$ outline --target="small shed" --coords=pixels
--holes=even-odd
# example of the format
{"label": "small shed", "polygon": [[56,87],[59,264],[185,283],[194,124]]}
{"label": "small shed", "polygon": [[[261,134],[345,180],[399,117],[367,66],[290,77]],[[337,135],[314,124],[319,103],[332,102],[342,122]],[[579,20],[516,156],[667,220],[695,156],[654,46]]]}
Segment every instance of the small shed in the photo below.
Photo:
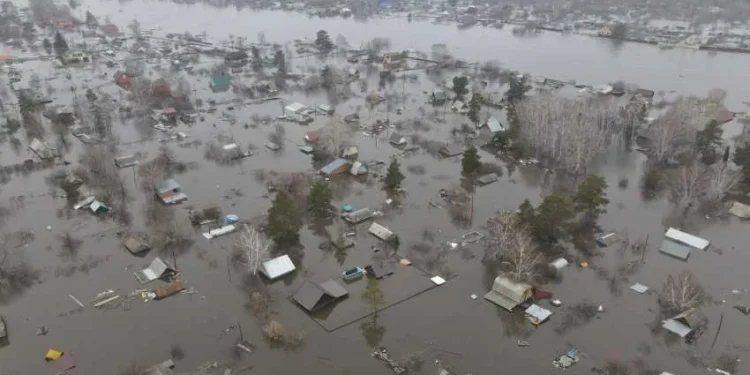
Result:
{"label": "small shed", "polygon": [[319,141],[320,137],[320,133],[317,131],[310,131],[305,134],[304,139],[306,142],[310,143],[314,143]]}
{"label": "small shed", "polygon": [[530,321],[532,325],[537,326],[547,321],[552,314],[552,312],[539,306],[534,303],[525,310],[525,314],[526,318]]}
{"label": "small shed", "polygon": [[690,254],[691,249],[686,245],[667,239],[664,239],[659,248],[659,251],[663,253],[682,260],[687,260]]}
{"label": "small shed", "polygon": [[408,142],[406,138],[402,135],[399,133],[395,132],[390,135],[389,139],[389,143],[390,143],[396,146],[402,146],[407,144]]}
{"label": "small shed", "polygon": [[525,283],[515,282],[507,278],[499,276],[494,281],[492,290],[485,294],[484,298],[493,303],[509,311],[532,297],[533,291],[531,285]]}
{"label": "small shed", "polygon": [[497,181],[500,177],[495,173],[491,173],[483,175],[477,179],[477,182],[481,185],[487,185]]}
{"label": "small shed", "polygon": [[358,148],[357,146],[348,146],[343,150],[342,154],[342,158],[352,159],[356,159],[357,158],[359,153]]}
{"label": "small shed", "polygon": [[133,166],[138,165],[138,161],[135,156],[136,155],[130,154],[116,157],[114,160],[115,165],[119,168],[124,168]]}
{"label": "small shed", "polygon": [[325,176],[330,176],[338,174],[347,172],[349,169],[349,163],[347,159],[339,158],[326,165],[320,169],[320,173]]}
{"label": "small shed", "polygon": [[316,283],[309,281],[305,281],[301,288],[293,295],[293,299],[302,307],[309,312],[313,312],[329,305],[349,295],[348,291],[336,281],[330,280],[322,283]]}
{"label": "small shed", "polygon": [[662,327],[678,335],[683,338],[688,338],[688,336],[698,328],[705,324],[707,320],[704,314],[699,310],[695,308],[691,308],[681,313],[670,319],[663,321]]}
{"label": "small shed", "polygon": [[291,260],[288,255],[283,255],[265,262],[261,266],[259,270],[264,276],[271,280],[274,280],[286,275],[296,270],[295,266]]}
{"label": "small shed", "polygon": [[301,114],[305,112],[307,108],[304,104],[297,102],[288,105],[284,108],[285,112],[288,112],[297,114]]}
{"label": "small shed", "polygon": [[365,267],[367,274],[377,279],[381,279],[394,273],[398,267],[399,261],[395,257],[391,256],[387,256],[382,253],[376,253],[372,258],[370,264]]}
{"label": "small shed", "polygon": [[464,151],[464,146],[458,143],[455,143],[447,145],[440,149],[440,154],[444,157],[453,157],[461,155]]}
{"label": "small shed", "polygon": [[281,147],[281,146],[273,142],[268,141],[263,145],[268,149],[272,151],[276,151],[280,149]]}
{"label": "small shed", "polygon": [[356,224],[360,223],[369,219],[373,217],[371,210],[368,208],[363,208],[356,211],[346,213],[342,214],[342,218],[346,221],[351,224]]}
{"label": "small shed", "polygon": [[159,279],[166,278],[170,277],[176,273],[175,269],[159,257],[155,257],[149,265],[149,266],[141,270],[133,272],[137,279],[143,284]]}
{"label": "small shed", "polygon": [[150,249],[150,246],[145,242],[137,238],[131,236],[127,238],[123,241],[123,245],[127,250],[133,254],[139,254],[144,252]]}
{"label": "small shed", "polygon": [[363,175],[368,173],[368,169],[367,168],[362,162],[356,161],[352,164],[352,165],[349,171],[350,174],[354,176],[358,176]]}
{"label": "small shed", "polygon": [[42,141],[35,137],[30,143],[29,147],[39,158],[44,160],[47,159],[51,159],[58,156],[57,149],[49,147],[46,143]]}
{"label": "small shed", "polygon": [[160,198],[165,204],[175,204],[187,199],[187,195],[182,192],[179,184],[173,179],[168,179],[163,181],[156,190],[157,194]]}
{"label": "small shed", "polygon": [[388,241],[392,239],[395,234],[385,227],[377,223],[373,222],[369,228],[368,232],[378,238],[384,241]]}
{"label": "small shed", "polygon": [[485,122],[484,126],[486,126],[493,134],[502,133],[506,131],[505,127],[500,123],[500,120],[495,117],[491,117]]}

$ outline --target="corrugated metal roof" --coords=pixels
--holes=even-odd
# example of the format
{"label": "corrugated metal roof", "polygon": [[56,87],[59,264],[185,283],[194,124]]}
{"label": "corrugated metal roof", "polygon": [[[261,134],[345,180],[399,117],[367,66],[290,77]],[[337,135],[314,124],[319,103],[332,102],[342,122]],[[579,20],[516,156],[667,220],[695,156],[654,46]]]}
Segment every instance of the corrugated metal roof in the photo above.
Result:
{"label": "corrugated metal roof", "polygon": [[157,189],[160,195],[161,194],[172,191],[178,190],[180,189],[180,185],[173,179],[167,179],[161,183]]}
{"label": "corrugated metal roof", "polygon": [[552,312],[539,306],[534,303],[525,310],[525,314],[529,317],[532,323],[536,324],[540,324],[547,320],[552,314]]}
{"label": "corrugated metal roof", "polygon": [[260,272],[268,278],[272,280],[278,278],[294,271],[296,268],[291,260],[288,255],[283,255],[263,263],[262,267],[260,268]]}
{"label": "corrugated metal roof", "polygon": [[153,281],[161,277],[168,271],[174,271],[171,267],[159,257],[155,257],[152,261],[148,267],[138,271],[135,271],[134,273],[137,279],[143,284]]}
{"label": "corrugated metal roof", "polygon": [[710,245],[709,241],[704,239],[681,231],[674,228],[669,228],[665,234],[666,237],[678,242],[694,247],[701,250],[706,250],[704,249]]}
{"label": "corrugated metal roof", "polygon": [[296,113],[304,109],[305,109],[305,105],[301,103],[296,102],[290,104],[285,107],[285,110],[291,112]]}
{"label": "corrugated metal roof", "polygon": [[735,216],[742,218],[750,218],[750,206],[735,201],[729,211],[729,213]]}
{"label": "corrugated metal roof", "polygon": [[330,175],[338,171],[338,170],[349,163],[346,159],[337,159],[332,162],[321,168],[320,173],[324,175]]}
{"label": "corrugated metal roof", "polygon": [[519,304],[503,295],[498,293],[493,290],[484,295],[484,298],[493,303],[509,311],[510,311]]}
{"label": "corrugated metal roof", "polygon": [[684,337],[693,332],[691,328],[678,321],[673,319],[668,320],[664,321],[662,327],[674,333],[679,335],[680,337]]}
{"label": "corrugated metal roof", "polygon": [[691,249],[687,246],[670,240],[668,239],[664,239],[660,246],[659,251],[666,254],[682,260],[687,260],[690,254]]}
{"label": "corrugated metal roof", "polygon": [[342,215],[343,219],[352,224],[356,224],[369,219],[372,217],[372,211],[368,208],[363,208],[350,213],[345,213]]}
{"label": "corrugated metal roof", "polygon": [[503,132],[506,130],[502,125],[500,122],[500,120],[494,117],[490,117],[487,121],[486,125],[490,131],[494,133]]}
{"label": "corrugated metal roof", "polygon": [[381,225],[377,223],[373,222],[367,231],[383,241],[387,241],[391,239],[394,234],[388,229]]}

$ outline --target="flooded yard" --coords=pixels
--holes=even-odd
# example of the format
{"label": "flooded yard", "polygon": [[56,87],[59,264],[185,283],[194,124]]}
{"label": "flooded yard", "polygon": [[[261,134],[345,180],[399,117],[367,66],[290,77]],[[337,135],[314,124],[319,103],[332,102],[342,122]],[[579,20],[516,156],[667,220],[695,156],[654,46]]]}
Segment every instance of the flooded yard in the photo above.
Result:
{"label": "flooded yard", "polygon": [[[324,57],[286,52],[289,75],[299,76],[276,94],[252,98],[237,90],[213,90],[216,67],[224,63],[224,56],[205,54],[190,62],[191,70],[174,70],[169,58],[142,57],[151,92],[161,76],[195,108],[193,121],[178,119],[170,129],[156,129],[148,116],[120,109],[138,107],[139,97],[115,80],[133,60],[125,47],[112,53],[110,67],[103,58],[87,64],[61,66],[55,58],[13,63],[22,76],[39,75],[55,106],[81,106],[91,90],[110,110],[111,132],[103,142],[85,142],[44,119],[41,134],[30,135],[27,126],[9,135],[1,154],[0,227],[11,262],[29,265],[38,278],[3,295],[0,305],[9,336],[0,350],[0,374],[44,374],[58,371],[43,356],[52,348],[76,359],[70,374],[132,374],[172,358],[175,373],[231,373],[386,374],[392,371],[370,353],[383,345],[398,364],[425,362],[409,369],[413,373],[437,373],[440,367],[457,374],[554,373],[553,359],[577,348],[580,362],[566,371],[572,374],[615,374],[613,366],[623,364],[633,374],[694,374],[717,368],[739,375],[746,366],[748,318],[732,306],[750,304],[746,223],[731,215],[680,214],[665,195],[646,201],[640,188],[649,156],[617,141],[592,160],[586,172],[605,178],[608,204],[596,223],[603,233],[616,232],[620,242],[582,252],[566,245],[564,257],[571,263],[547,282],[535,284],[561,302],[561,307],[541,299],[535,302],[553,313],[546,323],[533,327],[518,307],[511,313],[484,299],[499,272],[483,262],[486,241],[463,241],[472,230],[487,235],[486,223],[497,211],[516,210],[526,198],[536,207],[561,184],[557,174],[535,165],[525,165],[483,146],[478,152],[487,169],[498,174],[498,180],[484,185],[469,184],[462,174],[462,156],[446,157],[439,150],[453,144],[480,144],[474,125],[459,109],[428,103],[435,88],[474,68],[432,70],[418,60],[391,81],[381,79],[382,63],[350,62],[346,53]],[[726,108],[743,113],[748,89],[740,79],[749,67],[747,55],[711,55],[696,51],[665,51],[629,44],[615,48],[610,41],[550,33],[528,38],[513,37],[509,31],[478,27],[466,30],[398,17],[358,21],[335,18],[319,19],[291,12],[245,10],[138,0],[129,2],[86,2],[73,12],[80,19],[86,10],[121,27],[137,18],[144,29],[155,28],[153,39],[166,40],[165,33],[206,32],[211,43],[244,35],[253,42],[260,31],[281,50],[294,49],[293,39],[314,39],[318,29],[345,36],[353,50],[376,37],[389,38],[393,52],[410,49],[428,52],[441,42],[457,57],[469,61],[499,61],[503,67],[546,77],[596,84],[621,80],[664,93],[665,100],[680,95],[705,95],[714,87],[726,90]],[[293,197],[300,208],[307,202],[307,187],[328,161],[301,151],[312,131],[325,134],[335,127],[343,134],[335,146],[355,146],[354,155],[369,171],[364,177],[343,173],[324,178],[332,187],[334,218],[317,219],[305,214],[297,246],[272,246],[270,257],[288,255],[296,269],[274,281],[248,274],[246,264],[236,261],[236,233],[206,239],[203,234],[224,225],[225,215],[236,215],[240,223],[262,227],[278,190],[300,178],[304,192]],[[690,343],[662,328],[663,314],[657,298],[667,275],[676,275],[688,269],[709,296],[700,309],[707,319],[704,333]],[[178,271],[186,290],[164,299],[152,299],[145,290],[170,285],[160,280],[142,286],[133,273],[147,267],[157,255]],[[80,169],[90,170],[85,182],[114,208],[108,213],[73,208],[72,199],[53,175],[75,175]],[[354,267],[376,266],[392,250],[400,260],[379,283],[384,299],[374,310],[362,297],[369,277],[343,282],[341,273]],[[309,315],[292,297],[306,281],[318,282],[339,281],[349,296]],[[157,201],[148,167],[153,160],[166,160],[170,173],[188,199],[168,207]],[[658,251],[668,227],[676,227],[711,241],[707,250],[692,249],[686,262]],[[330,91],[310,82],[326,67],[342,72],[356,68],[358,76]],[[149,233],[155,249],[134,256],[121,244],[128,236]],[[33,137],[45,140],[62,154],[53,162],[42,162],[28,147]],[[405,177],[397,193],[382,188],[389,162],[397,159]],[[375,217],[354,225],[337,216],[346,205],[378,211]],[[312,121],[305,124],[289,121],[288,107],[297,101],[313,109]],[[190,226],[191,214],[206,207],[218,208],[219,223]],[[471,89],[503,94],[509,85],[476,78]],[[256,75],[248,65],[232,75],[235,88],[254,84]],[[445,194],[468,186],[468,205],[455,210]],[[373,221],[392,231],[399,240],[385,242],[368,232]],[[737,120],[724,125],[723,140],[729,144],[744,128]],[[484,104],[480,118],[498,117],[506,125],[506,110]],[[121,298],[100,308],[93,307],[97,294],[110,290]],[[123,168],[110,167],[117,155],[134,155],[139,164]],[[283,325],[283,341],[268,333],[270,321]],[[341,249],[330,243],[343,236],[355,245]],[[252,344],[252,355],[236,347],[239,338]],[[642,295],[629,288],[638,282],[650,288]],[[275,48],[265,45],[261,52],[271,62]],[[321,104],[336,107],[332,115],[318,109]],[[167,104],[153,116],[170,116]],[[372,93],[385,97],[382,103],[372,104]],[[23,167],[27,159],[35,159],[34,168]],[[8,46],[10,53],[32,56]],[[357,112],[358,122],[344,121]]]}

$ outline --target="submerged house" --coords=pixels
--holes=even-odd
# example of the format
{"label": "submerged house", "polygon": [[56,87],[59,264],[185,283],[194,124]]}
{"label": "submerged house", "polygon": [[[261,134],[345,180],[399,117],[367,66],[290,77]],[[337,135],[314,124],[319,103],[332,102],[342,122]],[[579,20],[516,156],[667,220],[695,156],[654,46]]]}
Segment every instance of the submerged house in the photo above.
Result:
{"label": "submerged house", "polygon": [[164,204],[175,204],[187,199],[187,195],[182,192],[179,184],[173,179],[167,179],[160,184],[156,189],[156,193]]}
{"label": "submerged house", "polygon": [[368,232],[378,238],[384,241],[389,241],[394,237],[394,233],[385,227],[377,223],[373,222],[369,228]]}
{"label": "submerged house", "polygon": [[296,270],[295,266],[288,255],[283,255],[265,262],[260,266],[259,272],[269,279],[271,280],[275,280],[292,272]]}
{"label": "submerged house", "polygon": [[214,92],[221,92],[226,91],[230,88],[231,84],[231,77],[225,73],[216,73],[210,77],[209,85],[210,89]]}
{"label": "submerged house", "polygon": [[343,298],[348,296],[348,291],[342,286],[334,280],[330,280],[320,283],[314,283],[310,281],[306,281],[298,291],[292,297],[299,305],[309,312],[313,312],[329,305]]}
{"label": "submerged house", "polygon": [[34,138],[29,145],[29,149],[35,153],[39,158],[43,160],[52,159],[59,155],[56,148],[52,148],[47,145],[46,142],[41,141],[37,138]]}
{"label": "submerged house", "polygon": [[347,172],[350,168],[349,161],[343,158],[339,158],[326,165],[319,170],[321,174],[328,177],[334,175]]}
{"label": "submerged house", "polygon": [[492,289],[484,297],[485,299],[509,311],[528,300],[533,296],[533,290],[530,284],[515,282],[507,278],[500,276],[498,276],[494,281]]}
{"label": "submerged house", "polygon": [[368,173],[368,170],[366,166],[362,162],[356,161],[352,164],[352,165],[349,171],[350,174],[354,176],[359,176],[364,175]]}
{"label": "submerged house", "polygon": [[406,138],[402,135],[396,132],[395,132],[390,135],[389,139],[389,143],[390,143],[396,146],[402,146],[407,144],[408,142]]}
{"label": "submerged house", "polygon": [[342,214],[342,218],[346,221],[351,224],[357,224],[367,220],[373,217],[372,211],[368,208],[364,208],[351,212],[347,212]]}
{"label": "submerged house", "polygon": [[493,135],[503,133],[507,130],[506,129],[500,122],[500,120],[495,117],[490,117],[482,126],[486,126]]}
{"label": "submerged house", "polygon": [[141,270],[135,271],[134,273],[139,282],[143,284],[159,279],[163,279],[168,278],[176,274],[176,270],[174,268],[159,257],[155,257],[149,266]]}
{"label": "submerged house", "polygon": [[127,154],[129,155],[124,155],[116,157],[114,160],[115,165],[119,168],[124,168],[132,166],[138,165],[138,161],[134,154]]}
{"label": "submerged house", "polygon": [[662,327],[680,336],[681,337],[689,340],[695,331],[706,324],[707,319],[703,313],[695,308],[691,308],[679,314],[670,319],[663,321]]}
{"label": "submerged house", "polygon": [[454,143],[445,146],[439,150],[440,154],[444,157],[453,157],[461,155],[464,151],[464,147],[462,144]]}

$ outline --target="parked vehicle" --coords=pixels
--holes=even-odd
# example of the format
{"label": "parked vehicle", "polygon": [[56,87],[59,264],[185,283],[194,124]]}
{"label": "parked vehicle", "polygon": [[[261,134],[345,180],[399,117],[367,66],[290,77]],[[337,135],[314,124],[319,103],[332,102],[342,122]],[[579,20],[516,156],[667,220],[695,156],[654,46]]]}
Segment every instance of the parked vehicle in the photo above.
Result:
{"label": "parked vehicle", "polygon": [[361,267],[355,267],[345,271],[342,274],[344,282],[345,281],[353,281],[358,279],[364,276],[365,274],[365,269]]}

